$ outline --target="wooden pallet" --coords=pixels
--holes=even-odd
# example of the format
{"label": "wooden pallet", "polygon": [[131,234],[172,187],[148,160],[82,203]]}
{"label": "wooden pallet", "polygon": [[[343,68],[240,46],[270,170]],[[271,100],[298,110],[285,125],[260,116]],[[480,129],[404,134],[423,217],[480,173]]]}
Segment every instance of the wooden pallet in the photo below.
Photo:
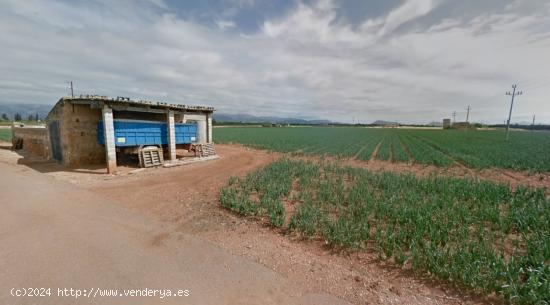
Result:
{"label": "wooden pallet", "polygon": [[157,147],[153,146],[147,146],[149,147],[140,148],[138,154],[139,155],[140,167],[149,167],[160,166],[164,164],[163,156],[163,152],[162,148]]}
{"label": "wooden pallet", "polygon": [[216,155],[216,150],[215,152],[214,144],[212,143],[202,144],[202,157],[205,157],[212,156]]}
{"label": "wooden pallet", "polygon": [[208,143],[204,144],[193,144],[191,147],[190,151],[192,151],[195,153],[195,157],[204,157],[215,156],[216,152],[214,147],[214,143]]}

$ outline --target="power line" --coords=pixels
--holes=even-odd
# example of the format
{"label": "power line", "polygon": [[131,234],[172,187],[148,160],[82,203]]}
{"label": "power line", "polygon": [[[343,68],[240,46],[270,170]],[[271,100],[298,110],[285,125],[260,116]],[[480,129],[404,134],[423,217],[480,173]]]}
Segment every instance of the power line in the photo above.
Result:
{"label": "power line", "polygon": [[508,120],[507,120],[506,139],[507,142],[509,139],[509,129],[511,117],[513,106],[515,96],[522,95],[522,91],[516,91],[517,85],[518,84],[514,84],[512,85],[513,91],[511,92],[506,92],[506,96],[507,95],[511,96],[511,102]]}

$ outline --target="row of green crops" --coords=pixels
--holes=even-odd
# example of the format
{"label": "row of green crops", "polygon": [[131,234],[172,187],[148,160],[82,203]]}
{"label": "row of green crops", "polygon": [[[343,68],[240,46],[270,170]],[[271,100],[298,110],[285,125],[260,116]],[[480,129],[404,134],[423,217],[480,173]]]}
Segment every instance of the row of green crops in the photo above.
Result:
{"label": "row of green crops", "polygon": [[0,128],[0,141],[8,142],[12,142],[11,141],[12,134],[11,129],[5,129]]}
{"label": "row of green crops", "polygon": [[410,162],[443,166],[448,166],[458,162],[472,168],[486,168],[495,167],[544,172],[550,172],[550,132],[529,132],[513,131],[509,142],[505,141],[505,136],[503,131],[473,130],[381,129],[377,128],[342,127],[296,127],[274,128],[242,127],[215,128],[215,141],[219,143],[239,143],[256,148],[285,152],[334,156],[346,158],[357,158],[363,160],[370,160],[376,147],[380,143],[377,159],[395,162]]}
{"label": "row of green crops", "polygon": [[[309,238],[318,238],[335,247],[362,249],[370,247],[377,252],[382,259],[424,275],[428,274],[457,286],[480,293],[495,293],[516,304],[546,304],[550,298],[550,202],[542,188],[538,190],[519,187],[515,192],[505,185],[488,182],[437,176],[419,178],[412,175],[370,172],[364,169],[343,167],[327,162],[317,163],[287,159],[281,159],[243,178],[231,178],[229,185],[222,189],[220,199],[223,206],[240,214],[264,219],[276,227],[282,227],[283,231]],[[296,207],[293,213],[285,211],[285,203]]]}
{"label": "row of green crops", "polygon": [[501,167],[521,170],[550,171],[550,133],[546,132],[528,132],[520,131],[511,133],[510,141],[505,141],[504,132],[496,131],[463,131],[457,130],[443,131],[429,130],[421,133],[417,133],[409,131],[404,131],[405,135],[430,146],[473,168]]}

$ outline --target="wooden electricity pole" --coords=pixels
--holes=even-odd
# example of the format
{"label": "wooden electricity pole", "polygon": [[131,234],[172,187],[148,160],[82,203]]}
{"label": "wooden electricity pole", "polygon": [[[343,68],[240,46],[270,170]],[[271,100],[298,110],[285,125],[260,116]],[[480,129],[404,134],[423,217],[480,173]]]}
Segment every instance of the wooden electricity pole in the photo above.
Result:
{"label": "wooden electricity pole", "polygon": [[468,123],[469,121],[469,113],[471,109],[470,105],[468,105],[467,110],[466,122]]}
{"label": "wooden electricity pole", "polygon": [[515,96],[522,95],[522,91],[516,91],[517,85],[518,84],[514,84],[512,85],[513,91],[511,92],[506,92],[506,96],[507,95],[511,96],[511,103],[509,112],[509,116],[507,121],[506,136],[506,141],[510,140],[509,139],[509,135],[510,123],[513,106]]}

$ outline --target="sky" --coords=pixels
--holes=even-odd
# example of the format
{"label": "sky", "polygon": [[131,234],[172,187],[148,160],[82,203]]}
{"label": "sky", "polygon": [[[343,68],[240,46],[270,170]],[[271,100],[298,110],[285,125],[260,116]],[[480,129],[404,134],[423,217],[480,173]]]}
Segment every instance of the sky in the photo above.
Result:
{"label": "sky", "polygon": [[550,2],[546,0],[310,0],[191,0],[187,1],[153,0],[76,0],[72,1],[0,0],[0,103],[29,103],[52,104],[69,93],[67,81],[72,80],[76,94],[94,94],[186,104],[214,106],[219,112],[367,123],[376,120],[388,120],[406,123],[426,123],[452,117],[455,110],[457,121],[465,120],[467,106],[471,106],[470,121],[501,124],[508,116],[510,97],[505,94],[515,82],[523,93],[515,99],[512,122],[530,122],[534,114],[538,122],[550,124]]}

